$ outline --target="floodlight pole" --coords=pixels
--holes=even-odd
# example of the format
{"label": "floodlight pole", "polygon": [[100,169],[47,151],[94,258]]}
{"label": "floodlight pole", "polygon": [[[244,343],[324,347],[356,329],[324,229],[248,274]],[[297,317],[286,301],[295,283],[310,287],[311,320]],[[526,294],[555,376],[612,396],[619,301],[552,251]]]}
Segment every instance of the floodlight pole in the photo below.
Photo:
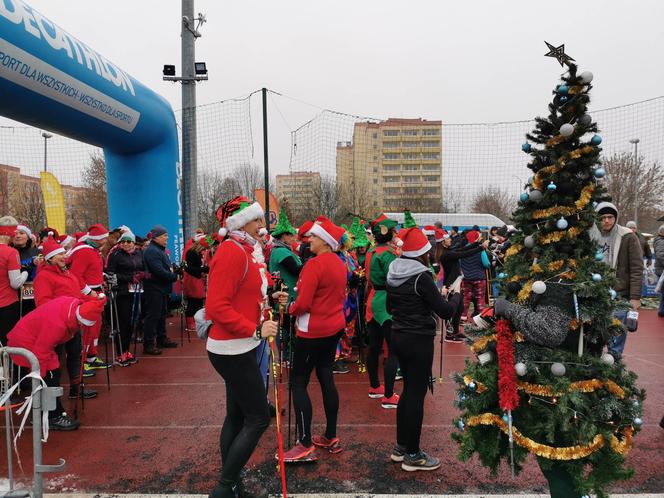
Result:
{"label": "floodlight pole", "polygon": [[267,89],[263,87],[261,91],[262,95],[262,106],[263,128],[263,141],[264,163],[264,195],[265,217],[266,227],[270,232],[270,216],[269,193],[269,166],[268,139],[267,106]]}
{"label": "floodlight pole", "polygon": [[634,204],[634,222],[638,225],[638,221],[639,183],[639,179],[638,175],[639,171],[638,150],[638,145],[640,141],[637,137],[632,139],[630,139],[630,143],[634,145],[634,163],[633,167],[634,173],[634,187],[635,191],[634,196],[635,197]]}
{"label": "floodlight pole", "polygon": [[194,19],[194,0],[182,0],[181,41],[182,79],[181,83],[182,89],[182,178],[181,188],[184,237],[186,241],[194,232],[198,225],[197,200],[197,147],[196,104],[195,51],[196,30],[193,25]]}

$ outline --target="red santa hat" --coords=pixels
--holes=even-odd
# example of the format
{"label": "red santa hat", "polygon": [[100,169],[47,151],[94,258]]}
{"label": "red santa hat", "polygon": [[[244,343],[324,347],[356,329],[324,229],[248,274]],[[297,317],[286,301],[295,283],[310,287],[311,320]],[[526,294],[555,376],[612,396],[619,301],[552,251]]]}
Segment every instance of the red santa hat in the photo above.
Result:
{"label": "red santa hat", "polygon": [[435,234],[436,227],[432,225],[427,225],[423,227],[423,231],[426,236],[434,236]]}
{"label": "red santa hat", "polygon": [[76,241],[79,242],[84,241],[86,237],[86,233],[84,232],[74,232],[73,236]]}
{"label": "red santa hat", "polygon": [[467,241],[472,244],[473,243],[477,241],[481,238],[481,236],[480,232],[475,230],[472,230],[467,232],[466,237]]}
{"label": "red santa hat", "polygon": [[17,228],[17,223],[16,219],[10,216],[3,216],[0,220],[0,235],[12,237],[16,234]]}
{"label": "red santa hat", "polygon": [[434,232],[435,236],[435,240],[437,243],[441,242],[446,239],[450,237],[449,236],[448,232],[443,229],[437,228],[435,228]]}
{"label": "red santa hat", "polygon": [[313,225],[307,234],[317,236],[330,246],[333,251],[337,251],[342,242],[346,232],[343,228],[336,225],[325,216],[320,216]]}
{"label": "red santa hat", "polygon": [[33,237],[33,234],[29,227],[26,227],[28,226],[22,224],[18,224],[16,228],[17,231],[21,231],[25,233],[30,239]]}
{"label": "red santa hat", "polygon": [[64,247],[73,242],[76,242],[76,239],[70,235],[64,234],[56,238],[57,241],[60,245]]}
{"label": "red santa hat", "polygon": [[422,255],[426,253],[431,249],[431,245],[421,229],[417,227],[413,227],[400,230],[398,236],[404,242],[401,248],[403,256],[414,258]]}
{"label": "red santa hat", "polygon": [[264,213],[263,209],[258,202],[252,202],[244,196],[238,196],[223,204],[216,210],[216,216],[221,226],[219,233],[223,238],[229,232],[240,229],[245,225],[253,220],[264,217]]}
{"label": "red santa hat", "polygon": [[42,248],[42,254],[44,255],[44,259],[47,261],[55,255],[64,253],[65,251],[64,247],[57,242],[53,237],[49,236],[43,241]]}
{"label": "red santa hat", "polygon": [[76,318],[82,325],[90,327],[94,325],[100,318],[105,306],[106,299],[100,299],[96,300],[87,301],[76,308]]}
{"label": "red santa hat", "polygon": [[307,235],[313,226],[313,221],[309,220],[307,220],[302,224],[298,230],[297,236],[300,241],[304,242],[308,242],[308,238]]}
{"label": "red santa hat", "polygon": [[86,235],[86,239],[98,241],[107,238],[109,235],[108,230],[101,224],[95,224],[90,227]]}

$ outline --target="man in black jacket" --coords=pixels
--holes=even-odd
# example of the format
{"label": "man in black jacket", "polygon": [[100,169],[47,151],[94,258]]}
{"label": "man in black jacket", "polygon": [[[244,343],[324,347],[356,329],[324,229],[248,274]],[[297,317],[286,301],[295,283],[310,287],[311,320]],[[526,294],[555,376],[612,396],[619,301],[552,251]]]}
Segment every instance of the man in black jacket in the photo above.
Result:
{"label": "man in black jacket", "polygon": [[161,354],[161,348],[172,348],[177,347],[177,343],[169,339],[166,334],[165,323],[167,313],[169,296],[172,290],[172,285],[177,279],[177,275],[172,270],[171,262],[166,250],[166,246],[168,239],[168,233],[162,225],[157,225],[150,231],[151,241],[145,250],[143,256],[146,271],[149,275],[144,281],[145,314],[144,327],[144,354],[155,355]]}

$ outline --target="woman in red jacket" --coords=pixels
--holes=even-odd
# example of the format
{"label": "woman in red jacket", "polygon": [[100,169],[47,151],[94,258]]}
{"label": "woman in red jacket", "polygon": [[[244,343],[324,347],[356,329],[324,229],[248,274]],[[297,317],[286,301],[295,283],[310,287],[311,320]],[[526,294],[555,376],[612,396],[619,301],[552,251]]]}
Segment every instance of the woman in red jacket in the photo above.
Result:
{"label": "woman in red jacket", "polygon": [[[292,371],[291,386],[296,418],[298,438],[298,443],[285,454],[285,463],[316,460],[315,446],[324,447],[333,454],[341,450],[336,430],[339,399],[332,372],[337,344],[345,326],[343,307],[347,282],[346,268],[336,252],[344,242],[345,231],[324,217],[319,217],[310,230],[310,250],[316,255],[303,266],[297,285],[298,297],[288,310],[290,314],[296,316],[296,335]],[[311,437],[312,407],[307,388],[311,374],[314,368],[321,387],[327,424],[324,435]]]}
{"label": "woman in red jacket", "polygon": [[[267,300],[267,283],[253,254],[263,222],[264,212],[258,203],[252,203],[244,197],[235,197],[218,208],[217,217],[227,238],[220,246],[212,261],[209,274],[206,317],[213,322],[209,329],[206,347],[210,361],[215,369],[224,380],[226,389],[226,415],[220,437],[220,447],[222,467],[219,483],[210,494],[210,498],[235,498],[240,483],[240,473],[253,452],[262,434],[269,424],[270,418],[263,380],[257,361],[255,349],[262,339],[275,336],[277,331],[277,323],[270,320],[261,322],[262,312]],[[278,292],[271,296],[285,305],[287,298],[287,292]]]}
{"label": "woman in red jacket", "polygon": [[187,304],[185,314],[187,330],[196,331],[194,317],[195,313],[204,306],[205,292],[205,277],[209,270],[205,261],[205,252],[210,248],[210,240],[203,234],[197,234],[192,245],[185,252],[185,262],[183,280],[183,289]]}
{"label": "woman in red jacket", "polygon": [[[58,357],[56,347],[68,341],[78,332],[80,327],[92,327],[100,319],[106,299],[85,302],[77,297],[62,296],[54,299],[45,304],[39,306],[33,311],[22,318],[8,334],[8,346],[13,347],[24,348],[32,352],[40,363],[40,374],[49,387],[59,387],[60,373]],[[56,398],[56,410],[49,412],[49,421],[51,429],[67,431],[78,429],[79,422],[68,417],[64,410],[59,398]],[[22,367],[30,367],[29,363],[25,357],[17,355],[12,355],[13,362]]]}

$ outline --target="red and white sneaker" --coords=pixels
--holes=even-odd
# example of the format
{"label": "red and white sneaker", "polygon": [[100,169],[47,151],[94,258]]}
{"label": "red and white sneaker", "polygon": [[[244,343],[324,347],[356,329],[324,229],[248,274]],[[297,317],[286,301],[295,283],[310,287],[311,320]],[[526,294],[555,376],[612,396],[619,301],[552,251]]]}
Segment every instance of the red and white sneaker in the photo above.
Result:
{"label": "red and white sneaker", "polygon": [[126,361],[131,364],[134,364],[138,362],[138,361],[135,357],[131,352],[128,351],[125,353],[126,357]]}
{"label": "red and white sneaker", "polygon": [[385,386],[381,385],[377,388],[370,388],[368,392],[368,396],[373,399],[379,399],[383,398],[385,393],[384,387]]}
{"label": "red and white sneaker", "polygon": [[339,438],[335,437],[330,439],[327,438],[323,435],[319,436],[314,436],[312,439],[313,444],[318,447],[326,449],[329,453],[334,454],[338,453],[342,451]]}
{"label": "red and white sneaker", "polygon": [[381,403],[382,408],[387,409],[393,409],[397,408],[399,401],[400,397],[398,394],[394,393],[391,397],[387,398],[388,397],[383,397]]}
{"label": "red and white sneaker", "polygon": [[295,463],[316,461],[317,457],[315,453],[315,446],[305,447],[299,441],[295,446],[289,450],[284,454],[284,463]]}

